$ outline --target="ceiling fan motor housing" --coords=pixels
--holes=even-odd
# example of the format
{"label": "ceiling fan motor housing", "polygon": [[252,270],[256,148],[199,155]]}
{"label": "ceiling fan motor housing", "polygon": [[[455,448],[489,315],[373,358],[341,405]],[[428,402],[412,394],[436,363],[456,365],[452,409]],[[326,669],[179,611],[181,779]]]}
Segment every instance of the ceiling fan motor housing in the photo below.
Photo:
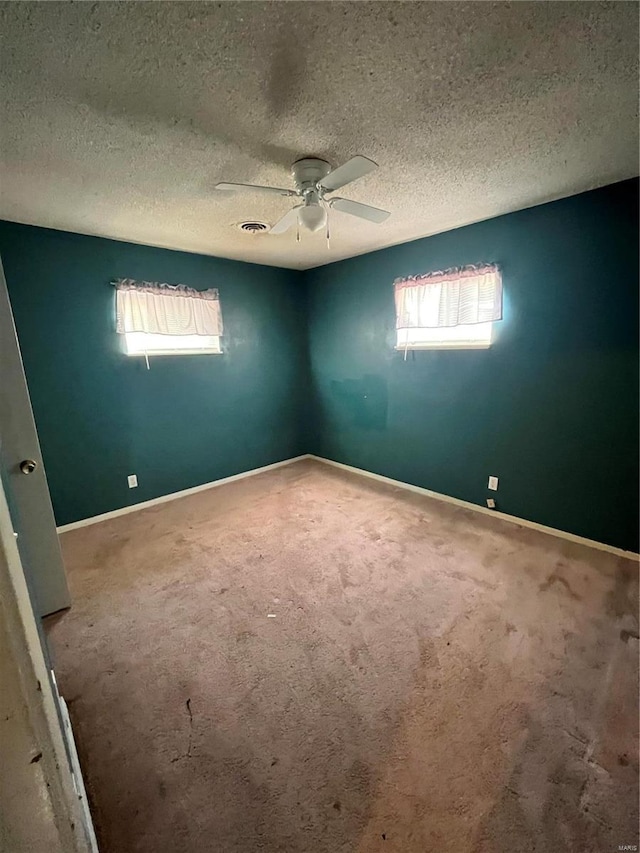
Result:
{"label": "ceiling fan motor housing", "polygon": [[327,162],[323,160],[314,158],[304,158],[295,162],[292,167],[292,175],[297,188],[300,193],[314,189],[317,183],[331,171],[331,165]]}

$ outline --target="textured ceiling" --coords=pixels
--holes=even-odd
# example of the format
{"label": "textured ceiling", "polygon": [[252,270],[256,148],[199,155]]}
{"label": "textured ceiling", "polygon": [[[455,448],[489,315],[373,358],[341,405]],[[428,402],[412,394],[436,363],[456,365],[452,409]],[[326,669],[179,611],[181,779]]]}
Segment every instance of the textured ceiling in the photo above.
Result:
{"label": "textured ceiling", "polygon": [[[638,173],[638,5],[634,3],[278,2],[46,3],[0,3],[2,108],[0,138],[0,218],[285,267],[307,268],[441,231],[630,177]],[[290,185],[289,164],[300,156],[318,155],[336,165],[358,152],[379,162],[380,168],[338,194],[391,210],[391,218],[379,226],[334,211],[330,250],[321,234],[250,235],[238,231],[237,222],[258,219],[273,225],[292,203],[287,198],[221,194],[212,188],[220,180]]]}

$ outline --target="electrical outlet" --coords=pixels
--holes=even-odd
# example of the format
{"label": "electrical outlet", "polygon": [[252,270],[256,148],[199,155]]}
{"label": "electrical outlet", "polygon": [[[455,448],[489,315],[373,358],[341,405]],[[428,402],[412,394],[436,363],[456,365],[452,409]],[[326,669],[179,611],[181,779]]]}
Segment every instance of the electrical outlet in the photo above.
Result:
{"label": "electrical outlet", "polygon": [[490,498],[486,500],[487,506],[488,508],[493,509],[495,508],[495,500]]}
{"label": "electrical outlet", "polygon": [[489,476],[488,483],[488,489],[496,491],[498,490],[498,477],[493,476]]}
{"label": "electrical outlet", "polygon": [[133,474],[127,477],[127,480],[129,488],[134,488],[138,486],[138,484],[137,475]]}

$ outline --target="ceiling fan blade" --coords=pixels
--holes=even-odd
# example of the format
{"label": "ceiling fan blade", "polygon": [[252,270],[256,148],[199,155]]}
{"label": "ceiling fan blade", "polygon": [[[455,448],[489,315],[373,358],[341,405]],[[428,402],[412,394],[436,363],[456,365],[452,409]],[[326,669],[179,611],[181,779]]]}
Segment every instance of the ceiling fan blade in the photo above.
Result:
{"label": "ceiling fan blade", "polygon": [[332,191],[336,190],[376,169],[378,166],[375,162],[361,155],[356,155],[345,163],[335,169],[318,182],[326,191]]}
{"label": "ceiling fan blade", "polygon": [[227,191],[237,191],[241,192],[248,191],[259,191],[282,196],[297,196],[297,191],[288,189],[266,186],[246,184],[221,182],[215,185],[213,189]]}
{"label": "ceiling fan blade", "polygon": [[272,234],[280,234],[285,232],[297,222],[298,216],[298,210],[304,205],[298,205],[291,209],[277,222],[271,227],[270,232]]}
{"label": "ceiling fan blade", "polygon": [[340,198],[334,198],[329,201],[330,206],[340,211],[375,223],[382,223],[390,216],[389,212],[372,206],[356,202],[348,199]]}

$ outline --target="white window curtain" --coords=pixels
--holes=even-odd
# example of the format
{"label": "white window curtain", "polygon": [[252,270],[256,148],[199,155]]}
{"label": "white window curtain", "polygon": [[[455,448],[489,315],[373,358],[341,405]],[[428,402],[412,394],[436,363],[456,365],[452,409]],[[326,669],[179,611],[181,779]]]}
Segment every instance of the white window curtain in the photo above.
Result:
{"label": "white window curtain", "polygon": [[200,291],[180,285],[172,285],[147,282],[138,282],[131,279],[120,279],[115,282],[116,290],[116,331],[121,334],[140,332],[151,334],[178,336],[220,336],[224,333],[218,291],[214,289]]}
{"label": "white window curtain", "polygon": [[394,281],[397,330],[405,329],[453,327],[491,322],[502,318],[502,279],[499,267],[493,263],[479,266],[468,266],[401,279]]}

